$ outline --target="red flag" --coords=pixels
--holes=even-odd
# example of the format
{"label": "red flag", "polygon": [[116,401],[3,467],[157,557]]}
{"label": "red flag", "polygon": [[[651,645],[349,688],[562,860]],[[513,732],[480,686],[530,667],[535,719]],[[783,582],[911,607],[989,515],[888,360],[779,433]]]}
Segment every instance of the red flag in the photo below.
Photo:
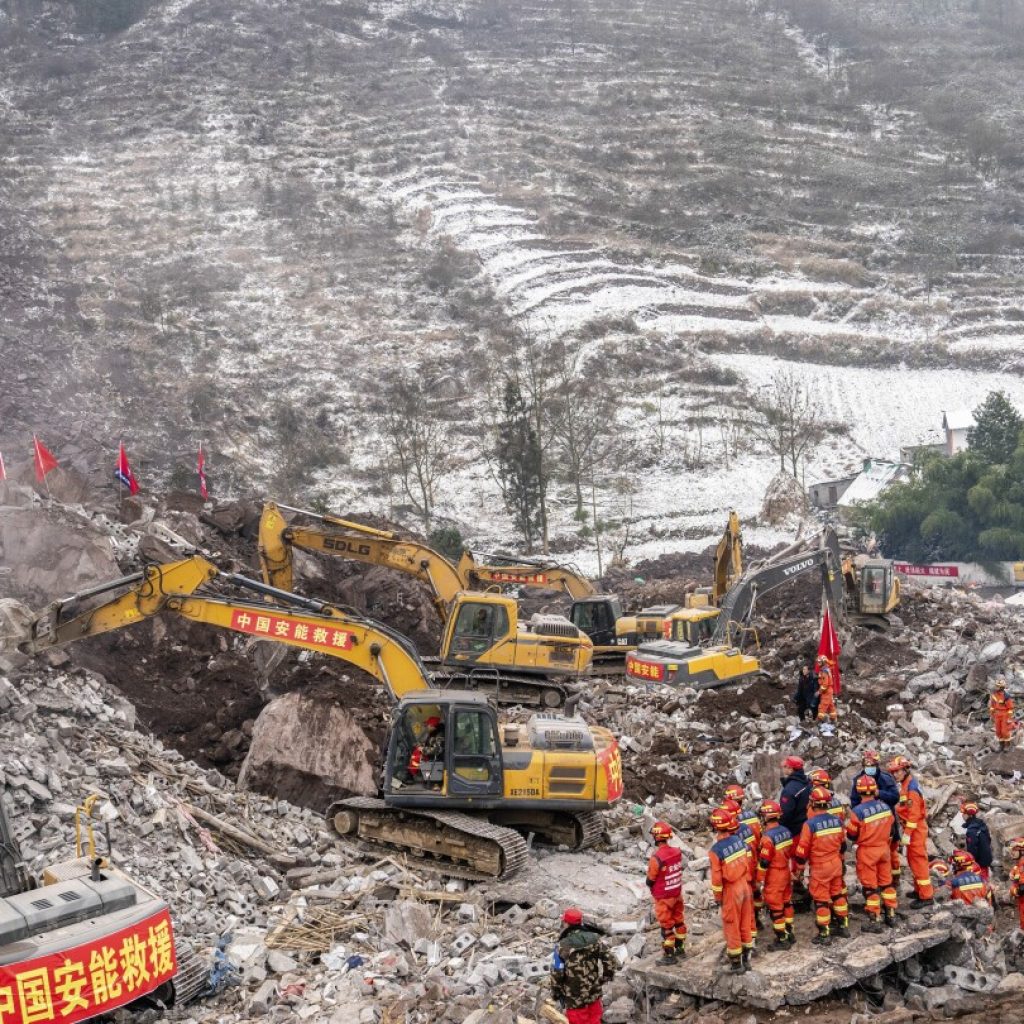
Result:
{"label": "red flag", "polygon": [[198,454],[198,465],[199,487],[200,493],[204,501],[208,499],[208,491],[207,480],[205,470],[205,456],[201,443]]}
{"label": "red flag", "polygon": [[6,473],[5,466],[3,458],[2,453],[0,453],[0,481],[6,481]]}
{"label": "red flag", "polygon": [[832,673],[835,695],[839,694],[841,690],[841,681],[838,661],[841,649],[838,637],[831,618],[830,610],[827,603],[822,620],[821,634],[817,653],[828,661]]}
{"label": "red flag", "polygon": [[131,495],[135,495],[139,490],[139,485],[130,467],[123,442],[119,444],[119,452],[117,466],[115,470],[115,478],[124,486],[128,488]]}
{"label": "red flag", "polygon": [[38,482],[42,483],[49,472],[59,467],[57,460],[44,444],[35,437],[33,437],[34,449],[34,465],[36,477]]}

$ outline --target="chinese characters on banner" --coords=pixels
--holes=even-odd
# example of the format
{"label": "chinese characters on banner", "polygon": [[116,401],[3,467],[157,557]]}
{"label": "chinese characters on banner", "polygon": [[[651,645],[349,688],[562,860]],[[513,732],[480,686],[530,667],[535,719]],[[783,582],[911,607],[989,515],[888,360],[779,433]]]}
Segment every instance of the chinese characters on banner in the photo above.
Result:
{"label": "chinese characters on banner", "polygon": [[74,1024],[125,1005],[153,991],[176,974],[177,964],[169,912],[165,911],[102,938],[50,955],[0,966],[0,1023],[5,1024],[42,1024],[53,1020]]}
{"label": "chinese characters on banner", "polygon": [[653,681],[663,681],[665,674],[665,668],[663,664],[646,662],[629,655],[626,661],[626,673],[629,677]]}
{"label": "chinese characters on banner", "polygon": [[522,573],[500,572],[492,572],[490,575],[493,582],[530,585],[542,585],[547,583],[547,577],[545,573]]}
{"label": "chinese characters on banner", "polygon": [[899,562],[894,562],[894,568],[896,572],[904,575],[955,578],[959,577],[959,567],[951,565],[917,565]]}
{"label": "chinese characters on banner", "polygon": [[231,628],[237,631],[253,635],[282,640],[293,640],[308,646],[321,648],[327,651],[351,649],[354,643],[353,634],[347,631],[279,615],[263,614],[254,610],[237,610],[232,613]]}

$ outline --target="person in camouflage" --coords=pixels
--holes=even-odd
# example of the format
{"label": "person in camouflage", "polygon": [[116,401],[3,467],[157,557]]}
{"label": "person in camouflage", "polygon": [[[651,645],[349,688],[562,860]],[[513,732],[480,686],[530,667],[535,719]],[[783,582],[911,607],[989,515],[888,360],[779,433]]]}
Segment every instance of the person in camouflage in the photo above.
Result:
{"label": "person in camouflage", "polygon": [[601,998],[603,986],[614,978],[618,964],[603,942],[598,931],[583,922],[582,912],[578,908],[570,907],[563,914],[562,921],[564,926],[554,950],[550,982],[553,996],[565,1010],[569,1024],[601,1024],[603,1017]]}

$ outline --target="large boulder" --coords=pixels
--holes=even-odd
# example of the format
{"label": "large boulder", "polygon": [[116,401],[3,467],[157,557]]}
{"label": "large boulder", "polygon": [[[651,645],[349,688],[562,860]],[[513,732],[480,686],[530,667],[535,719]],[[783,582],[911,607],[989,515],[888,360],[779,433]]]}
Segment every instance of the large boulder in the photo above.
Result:
{"label": "large boulder", "polygon": [[310,698],[298,693],[290,693],[267,704],[255,722],[250,748],[239,775],[238,787],[264,793],[321,811],[334,799],[348,795],[376,795],[375,768],[381,754],[348,709],[321,698]]}

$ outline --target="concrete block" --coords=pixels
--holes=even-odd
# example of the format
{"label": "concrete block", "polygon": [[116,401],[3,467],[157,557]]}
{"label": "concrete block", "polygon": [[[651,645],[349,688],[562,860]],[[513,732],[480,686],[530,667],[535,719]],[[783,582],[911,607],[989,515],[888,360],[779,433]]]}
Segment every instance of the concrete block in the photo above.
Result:
{"label": "concrete block", "polygon": [[639,930],[639,923],[636,921],[617,921],[612,923],[609,930],[612,935],[622,935],[633,934]]}
{"label": "concrete block", "polygon": [[466,923],[473,923],[477,921],[479,917],[479,909],[475,904],[469,903],[461,903],[458,909],[457,915],[459,920]]}
{"label": "concrete block", "polygon": [[525,964],[521,972],[521,976],[525,979],[536,979],[541,978],[549,974],[551,969],[550,961],[534,961]]}
{"label": "concrete block", "polygon": [[511,927],[516,927],[523,924],[529,916],[528,911],[517,904],[513,904],[503,915],[501,915],[503,922]]}
{"label": "concrete block", "polygon": [[495,950],[501,943],[501,938],[495,932],[489,932],[480,936],[479,941],[481,945],[488,950]]}
{"label": "concrete block", "polygon": [[255,1014],[262,1015],[268,1014],[272,1005],[276,1002],[277,983],[273,981],[269,980],[262,984],[253,997],[250,1003],[249,1008],[250,1012]]}
{"label": "concrete block", "polygon": [[972,992],[987,992],[994,991],[998,986],[1001,980],[999,976],[954,965],[945,965],[944,970],[945,976],[950,983],[965,991]]}
{"label": "concrete block", "polygon": [[257,876],[251,884],[260,898],[266,900],[271,900],[276,898],[280,893],[280,887],[274,879],[268,876]]}
{"label": "concrete block", "polygon": [[453,952],[457,955],[461,955],[473,945],[477,942],[476,937],[467,932],[463,932],[456,937],[452,944]]}

